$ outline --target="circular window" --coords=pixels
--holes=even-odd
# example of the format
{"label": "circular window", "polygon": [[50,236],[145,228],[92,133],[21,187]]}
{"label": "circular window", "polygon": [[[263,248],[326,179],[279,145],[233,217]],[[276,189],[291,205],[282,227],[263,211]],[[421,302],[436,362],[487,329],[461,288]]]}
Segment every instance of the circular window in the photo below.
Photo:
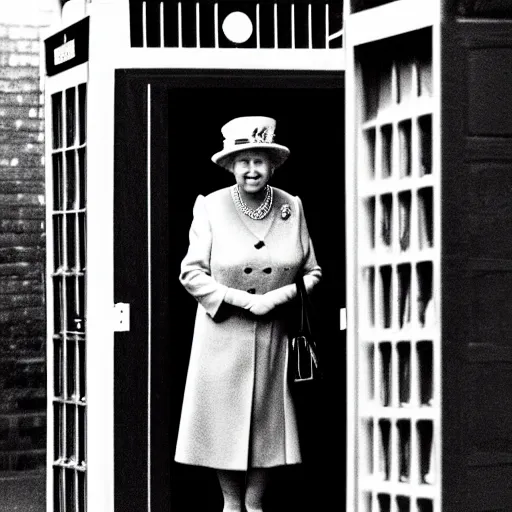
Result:
{"label": "circular window", "polygon": [[253,30],[253,26],[249,16],[242,12],[237,11],[229,14],[223,21],[222,28],[225,35],[232,43],[245,43],[250,37]]}

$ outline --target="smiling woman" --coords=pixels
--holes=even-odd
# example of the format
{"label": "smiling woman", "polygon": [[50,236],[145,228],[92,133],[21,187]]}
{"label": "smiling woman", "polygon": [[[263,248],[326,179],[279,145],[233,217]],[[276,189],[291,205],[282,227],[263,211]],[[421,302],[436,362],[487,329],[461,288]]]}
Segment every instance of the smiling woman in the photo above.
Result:
{"label": "smiling woman", "polygon": [[[295,298],[296,293],[295,278],[303,275],[307,290],[311,291],[321,276],[299,198],[269,185],[274,169],[284,162],[289,154],[288,148],[274,142],[275,119],[253,116],[233,119],[223,127],[224,149],[211,157],[214,162],[233,173],[236,183],[207,195],[198,197],[195,204],[188,251],[181,265],[180,282],[199,303],[196,319],[176,451],[176,462],[216,469],[224,498],[224,511],[242,512],[244,502],[247,512],[260,512],[270,468],[300,464],[301,456],[295,409],[286,376],[287,356],[287,310],[284,306]],[[281,215],[284,207],[289,214]]]}

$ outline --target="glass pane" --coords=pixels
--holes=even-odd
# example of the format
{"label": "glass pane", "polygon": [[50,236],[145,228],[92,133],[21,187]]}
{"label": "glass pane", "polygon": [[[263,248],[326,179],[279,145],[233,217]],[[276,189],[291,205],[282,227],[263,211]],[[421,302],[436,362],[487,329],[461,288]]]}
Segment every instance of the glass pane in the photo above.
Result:
{"label": "glass pane", "polygon": [[418,369],[419,385],[418,387],[420,395],[419,397],[421,406],[431,406],[433,398],[433,345],[431,341],[420,341],[417,345]]}
{"label": "glass pane", "polygon": [[410,512],[410,498],[405,496],[397,496],[396,500],[397,506],[397,512]]}
{"label": "glass pane", "polygon": [[67,307],[68,314],[67,315],[67,330],[71,332],[84,332],[84,276],[73,276],[66,279]]}
{"label": "glass pane", "polygon": [[[362,278],[364,286],[366,290],[366,300],[361,301],[362,303],[361,314],[362,312],[361,319],[363,325],[373,327],[375,324],[375,271],[374,267],[367,267],[362,270],[363,274]],[[365,306],[367,310],[364,311]]]}
{"label": "glass pane", "polygon": [[381,221],[380,234],[381,246],[388,248],[392,248],[393,220],[393,205],[392,194],[386,194],[381,196],[380,200],[381,204]]}
{"label": "glass pane", "polygon": [[76,341],[73,336],[66,339],[66,367],[67,389],[67,398],[75,399],[76,393]]}
{"label": "glass pane", "polygon": [[420,176],[427,175],[432,173],[432,118],[430,114],[419,118],[419,146],[420,164]]}
{"label": "glass pane", "polygon": [[392,321],[392,269],[390,265],[380,267],[381,288],[380,309],[381,326],[385,328],[390,328]]}
{"label": "glass pane", "polygon": [[390,421],[381,419],[379,422],[379,471],[381,479],[385,480],[389,480],[390,476],[391,458],[390,428]]}
{"label": "glass pane", "polygon": [[411,320],[411,264],[403,264],[397,266],[398,278],[398,288],[399,324],[400,328],[403,328],[410,324]]}
{"label": "glass pane", "polygon": [[398,96],[398,102],[403,103],[407,102],[411,97],[413,93],[412,74],[412,60],[406,57],[401,60],[397,63]]}
{"label": "glass pane", "polygon": [[411,425],[409,420],[399,420],[397,423],[399,443],[399,482],[408,482],[410,478],[411,460]]}
{"label": "glass pane", "polygon": [[420,479],[420,483],[429,484],[433,484],[435,479],[434,476],[435,467],[434,460],[433,432],[433,425],[431,421],[423,420],[418,422],[417,426],[418,430],[419,452],[420,456],[419,461]]}
{"label": "glass pane", "polygon": [[79,227],[78,225],[79,233],[79,270],[84,271],[86,266],[86,217],[84,213],[79,213],[78,215]]}
{"label": "glass pane", "polygon": [[411,121],[407,120],[400,123],[398,127],[399,133],[399,155],[400,177],[402,178],[407,177],[411,175]]}
{"label": "glass pane", "polygon": [[86,456],[85,448],[86,438],[86,410],[84,406],[79,406],[78,409],[78,462],[81,466],[85,464]]}
{"label": "glass pane", "polygon": [[433,501],[432,501],[428,499],[421,499],[421,498],[417,500],[418,508],[418,512],[433,512]]}
{"label": "glass pane", "polygon": [[410,404],[411,396],[411,346],[409,342],[399,342],[397,345],[398,358],[399,372],[398,376],[399,380],[399,398],[400,406],[407,406]]}
{"label": "glass pane", "polygon": [[76,271],[77,266],[76,255],[76,224],[77,222],[75,214],[66,214],[66,225],[67,235],[66,239],[67,245],[67,269],[71,271]]}
{"label": "glass pane", "polygon": [[362,345],[361,350],[362,363],[361,366],[361,372],[360,376],[363,396],[367,402],[373,402],[375,395],[375,389],[374,391],[375,383],[374,375],[375,369],[375,351],[373,343],[369,343]]}
{"label": "glass pane", "polygon": [[54,311],[54,334],[61,334],[64,330],[64,319],[65,313],[64,294],[64,290],[63,279],[60,277],[53,277],[53,287],[54,303],[53,307]]}
{"label": "glass pane", "polygon": [[385,342],[379,344],[379,353],[380,366],[379,370],[380,378],[380,401],[381,405],[386,407],[391,405],[392,389],[391,348],[391,343]]}
{"label": "glass pane", "polygon": [[87,509],[86,504],[86,474],[83,472],[78,472],[78,512],[86,512]]}
{"label": "glass pane", "polygon": [[70,151],[66,151],[66,209],[71,210],[75,208],[77,196],[77,186],[76,169],[76,152],[72,150]]}
{"label": "glass pane", "polygon": [[54,359],[53,363],[54,371],[54,397],[62,397],[63,395],[63,345],[61,337],[56,337],[53,339],[54,355]]}
{"label": "glass pane", "polygon": [[[378,111],[382,111],[381,112],[391,106],[392,102],[392,60],[388,60],[384,62],[381,62],[381,66],[379,70],[378,82],[379,86],[378,97]],[[367,84],[371,87],[373,85]]]}
{"label": "glass pane", "polygon": [[426,188],[423,188],[418,191],[418,206],[419,210],[418,215],[418,233],[419,239],[418,241],[420,249],[427,249],[433,247],[433,190],[430,186]]}
{"label": "glass pane", "polygon": [[390,512],[390,508],[391,500],[390,496],[386,494],[378,494],[378,496],[379,512]]}
{"label": "glass pane", "polygon": [[399,194],[399,243],[401,252],[409,249],[410,245],[411,204],[411,191],[407,191]]}
{"label": "glass pane", "polygon": [[78,149],[78,184],[77,189],[78,195],[76,207],[80,209],[85,208],[86,202],[86,153],[85,148]]}
{"label": "glass pane", "polygon": [[85,143],[86,139],[86,115],[87,95],[87,91],[86,84],[80,84],[78,88],[79,98],[79,144],[81,145]]}
{"label": "glass pane", "polygon": [[422,53],[417,58],[418,80],[418,96],[432,97],[433,90],[432,81],[432,44],[424,44],[422,45],[417,45],[417,50]]}
{"label": "glass pane", "polygon": [[59,214],[53,216],[53,237],[54,245],[53,243],[54,261],[54,271],[57,272],[63,267],[64,262],[63,253],[63,227],[62,216]]}
{"label": "glass pane", "polygon": [[66,512],[76,512],[76,472],[72,469],[65,469],[65,475],[66,483],[65,481],[66,497]]}
{"label": "glass pane", "polygon": [[374,471],[373,450],[374,428],[373,423],[373,419],[364,419],[362,426],[362,440],[361,438],[362,445],[361,450],[361,454],[363,458],[362,463],[363,470],[364,470],[366,475],[372,475]]}
{"label": "glass pane", "polygon": [[433,290],[433,263],[428,261],[426,262],[417,263],[418,289],[417,305],[418,311],[418,319],[421,326],[426,326],[434,324],[434,308],[432,292]]}
{"label": "glass pane", "polygon": [[81,338],[78,341],[79,368],[79,396],[80,400],[84,401],[86,397],[86,358],[85,343],[85,339]]}
{"label": "glass pane", "polygon": [[375,248],[375,197],[371,197],[364,200],[364,215],[362,220],[364,230],[362,234],[363,234],[364,238],[362,242],[366,248]]}
{"label": "glass pane", "polygon": [[63,153],[56,153],[52,155],[53,179],[53,208],[55,211],[59,211],[63,210],[64,206],[64,192],[63,159]]}
{"label": "glass pane", "polygon": [[54,504],[53,508],[54,512],[66,512],[65,492],[64,475],[64,469],[59,468],[55,466],[53,473],[54,481],[53,479]]}
{"label": "glass pane", "polygon": [[57,149],[62,147],[62,94],[63,93],[59,92],[52,95],[52,145],[53,149]]}
{"label": "glass pane", "polygon": [[375,163],[376,141],[376,134],[375,127],[364,131],[363,153],[363,168],[366,172],[366,176],[371,180],[375,178]]}
{"label": "glass pane", "polygon": [[53,421],[54,443],[54,460],[57,461],[64,459],[64,429],[63,406],[61,403],[55,402],[53,405],[53,412],[54,416]]}
{"label": "glass pane", "polygon": [[76,88],[71,88],[66,90],[66,146],[68,147],[74,145],[75,141],[76,131]]}
{"label": "glass pane", "polygon": [[393,136],[392,125],[388,125],[382,126],[381,131],[381,142],[382,158],[381,162],[382,170],[382,177],[387,178],[391,176],[392,172],[392,154]]}
{"label": "glass pane", "polygon": [[66,458],[70,461],[77,461],[76,438],[76,433],[77,429],[76,422],[76,406],[72,404],[69,404],[65,406],[66,408],[66,430],[65,434],[66,452]]}

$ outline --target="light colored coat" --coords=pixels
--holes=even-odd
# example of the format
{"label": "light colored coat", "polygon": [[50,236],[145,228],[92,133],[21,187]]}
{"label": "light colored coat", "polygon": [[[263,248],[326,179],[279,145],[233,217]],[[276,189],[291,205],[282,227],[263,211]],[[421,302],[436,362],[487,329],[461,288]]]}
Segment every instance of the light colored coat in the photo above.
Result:
{"label": "light colored coat", "polygon": [[[274,187],[273,208],[268,220],[268,231],[264,237],[257,237],[251,229],[251,221],[237,210],[226,187],[205,197],[199,195],[194,206],[189,249],[182,263],[180,278],[183,285],[198,302],[194,333],[175,457],[178,462],[222,469],[245,470],[249,467],[267,467],[299,463],[301,459],[294,408],[286,377],[288,338],[285,320],[278,315],[279,307],[267,315],[258,317],[224,302],[228,287],[260,294],[292,284],[298,272],[305,274],[306,288],[311,289],[321,276],[307,227],[300,199]],[[284,220],[279,209],[285,203],[291,207],[291,215]]]}

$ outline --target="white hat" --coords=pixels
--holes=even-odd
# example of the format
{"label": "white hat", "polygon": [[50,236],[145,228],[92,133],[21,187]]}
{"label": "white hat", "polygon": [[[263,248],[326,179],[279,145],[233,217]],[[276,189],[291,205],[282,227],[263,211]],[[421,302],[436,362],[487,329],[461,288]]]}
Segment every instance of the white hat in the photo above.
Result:
{"label": "white hat", "polygon": [[230,155],[241,151],[251,149],[261,149],[267,151],[272,152],[272,160],[275,167],[281,166],[288,157],[290,152],[287,147],[274,143],[276,121],[272,118],[259,116],[247,116],[236,118],[230,121],[223,126],[221,130],[224,137],[224,149],[212,156],[212,161],[217,164],[229,170]]}

